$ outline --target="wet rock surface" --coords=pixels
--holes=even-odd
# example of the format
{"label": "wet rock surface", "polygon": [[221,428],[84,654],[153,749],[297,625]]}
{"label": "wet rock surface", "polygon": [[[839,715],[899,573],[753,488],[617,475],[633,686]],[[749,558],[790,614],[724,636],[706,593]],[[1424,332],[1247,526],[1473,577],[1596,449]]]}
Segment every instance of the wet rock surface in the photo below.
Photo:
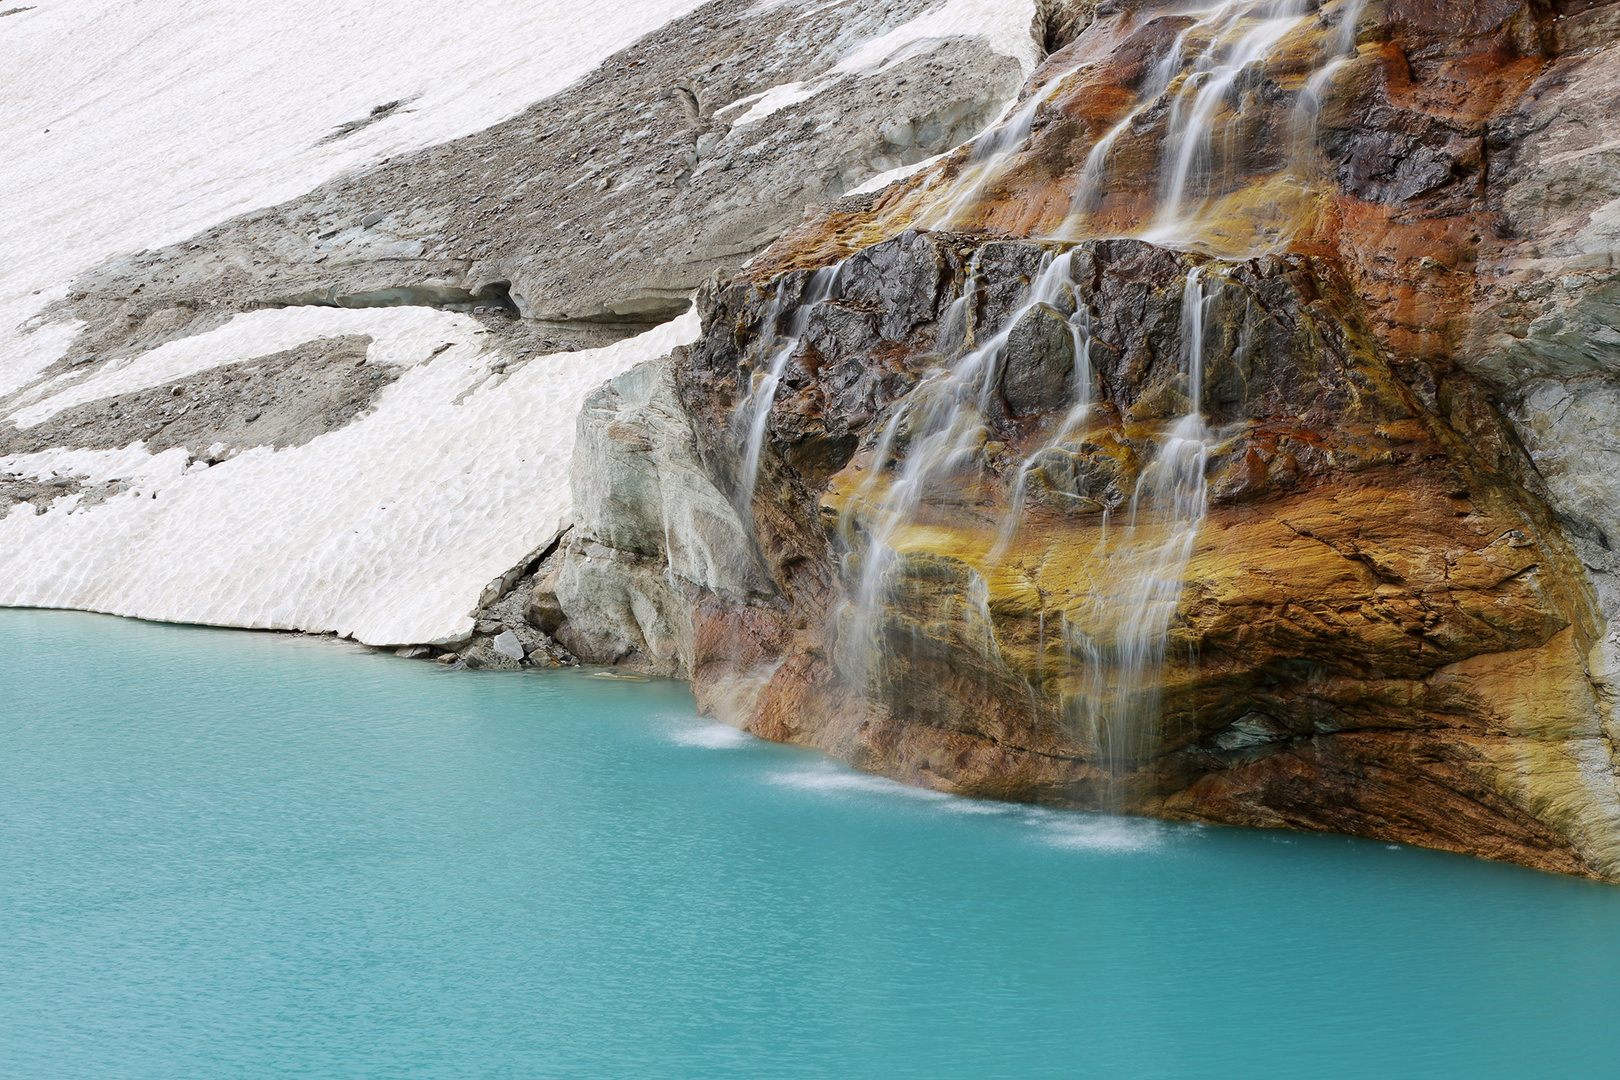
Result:
{"label": "wet rock surface", "polygon": [[[1520,483],[1529,461],[1477,382],[1456,368],[1409,386],[1390,363],[1346,273],[1332,259],[1292,254],[1225,264],[1132,241],[1089,241],[1076,247],[910,232],[849,260],[787,367],[751,512],[753,537],[728,534],[736,561],[757,552],[771,587],[723,592],[686,577],[677,604],[693,653],[680,659],[704,706],[764,736],[821,746],[872,770],[952,792],[1242,823],[1328,828],[1469,851],[1577,873],[1614,875],[1620,810],[1593,651],[1602,634],[1575,554],[1547,503]],[[983,339],[1009,318],[1033,273],[1064,249],[1073,252],[1072,306],[1089,314],[1095,398],[1087,425],[1050,446],[1064,403],[1024,393],[984,415],[981,449],[955,482],[925,495],[913,525],[925,539],[906,549],[870,619],[882,662],[873,668],[850,606],[878,519],[868,491],[905,460],[904,424],[894,426],[897,462],[869,472],[890,421],[941,362],[940,339]],[[1121,762],[1103,749],[1108,731],[1076,718],[1090,675],[1063,627],[1110,632],[1089,622],[1119,587],[1100,558],[1173,419],[1188,408],[1181,312],[1193,267],[1206,284],[1202,410],[1212,430],[1208,513],[1183,571],[1145,749]],[[672,437],[720,495],[741,490],[733,411],[762,362],[773,292],[803,290],[800,274],[739,281],[701,297],[706,335],[664,366],[691,426]],[[603,475],[597,534],[624,528],[641,537],[648,578],[663,579],[656,529],[622,510],[647,500]],[[1011,548],[991,558],[1020,475],[1034,476]],[[618,429],[642,456],[668,452],[670,432]],[[1004,351],[1001,398],[1014,362],[1039,373],[1026,343]],[[918,283],[899,305],[874,301],[889,279]],[[965,290],[971,314],[965,327],[947,325]],[[587,415],[581,425],[604,433],[619,420]]]}

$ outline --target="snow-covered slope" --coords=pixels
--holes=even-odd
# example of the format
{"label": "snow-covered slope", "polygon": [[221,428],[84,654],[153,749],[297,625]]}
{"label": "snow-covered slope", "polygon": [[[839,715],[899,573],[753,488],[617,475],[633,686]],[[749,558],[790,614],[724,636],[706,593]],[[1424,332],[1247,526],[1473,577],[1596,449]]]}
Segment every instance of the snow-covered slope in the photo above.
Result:
{"label": "snow-covered slope", "polygon": [[[550,542],[572,519],[567,476],[579,404],[595,385],[696,335],[693,316],[670,317],[710,271],[738,264],[795,221],[804,202],[835,197],[876,172],[939,150],[996,114],[1040,55],[1029,33],[1034,0],[888,0],[750,4],[745,0],[589,0],[360,3],[352,0],[251,5],[208,0],[47,0],[0,17],[7,108],[0,111],[0,186],[9,200],[0,224],[0,604],[77,607],[166,620],[335,632],[376,644],[461,641],[489,585]],[[199,387],[225,385],[266,358],[340,340],[365,350],[371,389],[284,442],[238,408],[233,431],[198,437]],[[519,320],[501,297],[435,307],[264,307],[294,297],[441,288],[467,296],[505,277],[523,311],[671,319],[660,326]],[[292,401],[322,413],[305,374],[250,375],[268,410]],[[763,99],[777,104],[740,124],[722,105]],[[691,84],[703,114],[686,119],[671,88]],[[642,238],[616,255],[601,247],[608,229]],[[601,148],[618,156],[603,174]]]}
{"label": "snow-covered slope", "polygon": [[[260,445],[210,467],[178,446],[152,456],[139,444],[120,450],[52,450],[0,459],[0,471],[38,480],[76,476],[85,487],[121,480],[127,488],[92,509],[70,494],[37,518],[25,502],[0,521],[0,598],[12,605],[85,608],[157,619],[279,629],[321,628],[375,644],[450,641],[468,633],[481,590],[549,542],[570,522],[567,477],[577,411],[586,394],[606,379],[696,336],[695,313],[604,349],[539,356],[509,373],[492,373],[481,350],[482,327],[467,316],[421,308],[345,310],[299,308],[241,316],[217,332],[154,351],[105,378],[122,390],[163,382],[202,355],[224,364],[268,353],[309,338],[364,333],[373,337],[367,360],[409,369],[382,393],[372,414],[303,445],[279,450]],[[32,411],[41,418],[66,401],[50,398]]]}
{"label": "snow-covered slope", "polygon": [[[543,4],[466,0],[450,7],[428,0],[394,0],[386,6],[351,0],[284,0],[269,5],[214,0],[48,0],[0,21],[0,67],[7,87],[0,117],[0,184],[8,205],[0,220],[0,331],[8,331],[69,278],[110,255],[174,242],[227,217],[297,196],[344,169],[354,169],[487,127],[562,89],[643,34],[697,6],[697,0],[548,0]],[[399,100],[398,109],[338,141],[322,142],[341,125],[370,117],[371,109]]]}

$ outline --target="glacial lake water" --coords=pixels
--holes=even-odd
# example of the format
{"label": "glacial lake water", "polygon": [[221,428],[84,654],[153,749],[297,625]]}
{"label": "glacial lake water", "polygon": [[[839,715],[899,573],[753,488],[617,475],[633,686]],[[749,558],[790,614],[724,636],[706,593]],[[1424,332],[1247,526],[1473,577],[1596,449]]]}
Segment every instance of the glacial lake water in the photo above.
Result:
{"label": "glacial lake water", "polygon": [[456,673],[324,640],[147,624],[76,613],[0,610],[0,1075],[20,1080],[263,1077],[930,1078],[1566,1077],[1612,1075],[1620,1048],[1620,889],[1447,854],[1337,837],[1168,825],[944,798],[864,776],[806,750],[764,743],[697,718],[683,684],[598,680],[581,673]]}

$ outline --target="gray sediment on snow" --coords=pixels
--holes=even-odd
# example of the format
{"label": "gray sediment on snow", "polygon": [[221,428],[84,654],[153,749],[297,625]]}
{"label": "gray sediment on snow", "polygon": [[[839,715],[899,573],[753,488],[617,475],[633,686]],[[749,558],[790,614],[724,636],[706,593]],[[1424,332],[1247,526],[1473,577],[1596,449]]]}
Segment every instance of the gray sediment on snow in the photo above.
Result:
{"label": "gray sediment on snow", "polygon": [[[827,73],[853,47],[911,19],[931,5],[919,0],[833,4],[809,18],[793,3],[759,11],[738,0],[721,0],[673,22],[612,57],[579,84],[485,131],[337,178],[294,200],[236,218],[168,247],[114,259],[77,279],[72,293],[43,316],[85,323],[67,354],[41,377],[141,352],[219,326],[237,311],[292,304],[359,307],[413,304],[559,323],[558,338],[582,321],[614,324],[619,337],[685,310],[692,290],[712,273],[733,271],[801,218],[805,206],[835,200],[876,173],[946,150],[984,127],[1019,89],[1021,64],[968,37],[926,42],[871,72]],[[751,96],[803,79],[814,84],[804,101],[739,126]]]}

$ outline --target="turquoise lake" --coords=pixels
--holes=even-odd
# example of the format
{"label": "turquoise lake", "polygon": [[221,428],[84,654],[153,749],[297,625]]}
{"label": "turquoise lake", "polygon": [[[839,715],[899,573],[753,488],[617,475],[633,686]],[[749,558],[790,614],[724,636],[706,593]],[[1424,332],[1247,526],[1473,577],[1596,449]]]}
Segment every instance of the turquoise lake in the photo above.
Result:
{"label": "turquoise lake", "polygon": [[598,680],[583,673],[462,673],[318,639],[146,624],[78,613],[0,610],[0,740],[0,1075],[14,1080],[283,1077],[941,1078],[1568,1077],[1613,1075],[1620,1050],[1620,889],[1442,853],[1338,837],[1175,825],[950,799],[862,775],[809,751],[762,742],[698,718],[684,684]]}

